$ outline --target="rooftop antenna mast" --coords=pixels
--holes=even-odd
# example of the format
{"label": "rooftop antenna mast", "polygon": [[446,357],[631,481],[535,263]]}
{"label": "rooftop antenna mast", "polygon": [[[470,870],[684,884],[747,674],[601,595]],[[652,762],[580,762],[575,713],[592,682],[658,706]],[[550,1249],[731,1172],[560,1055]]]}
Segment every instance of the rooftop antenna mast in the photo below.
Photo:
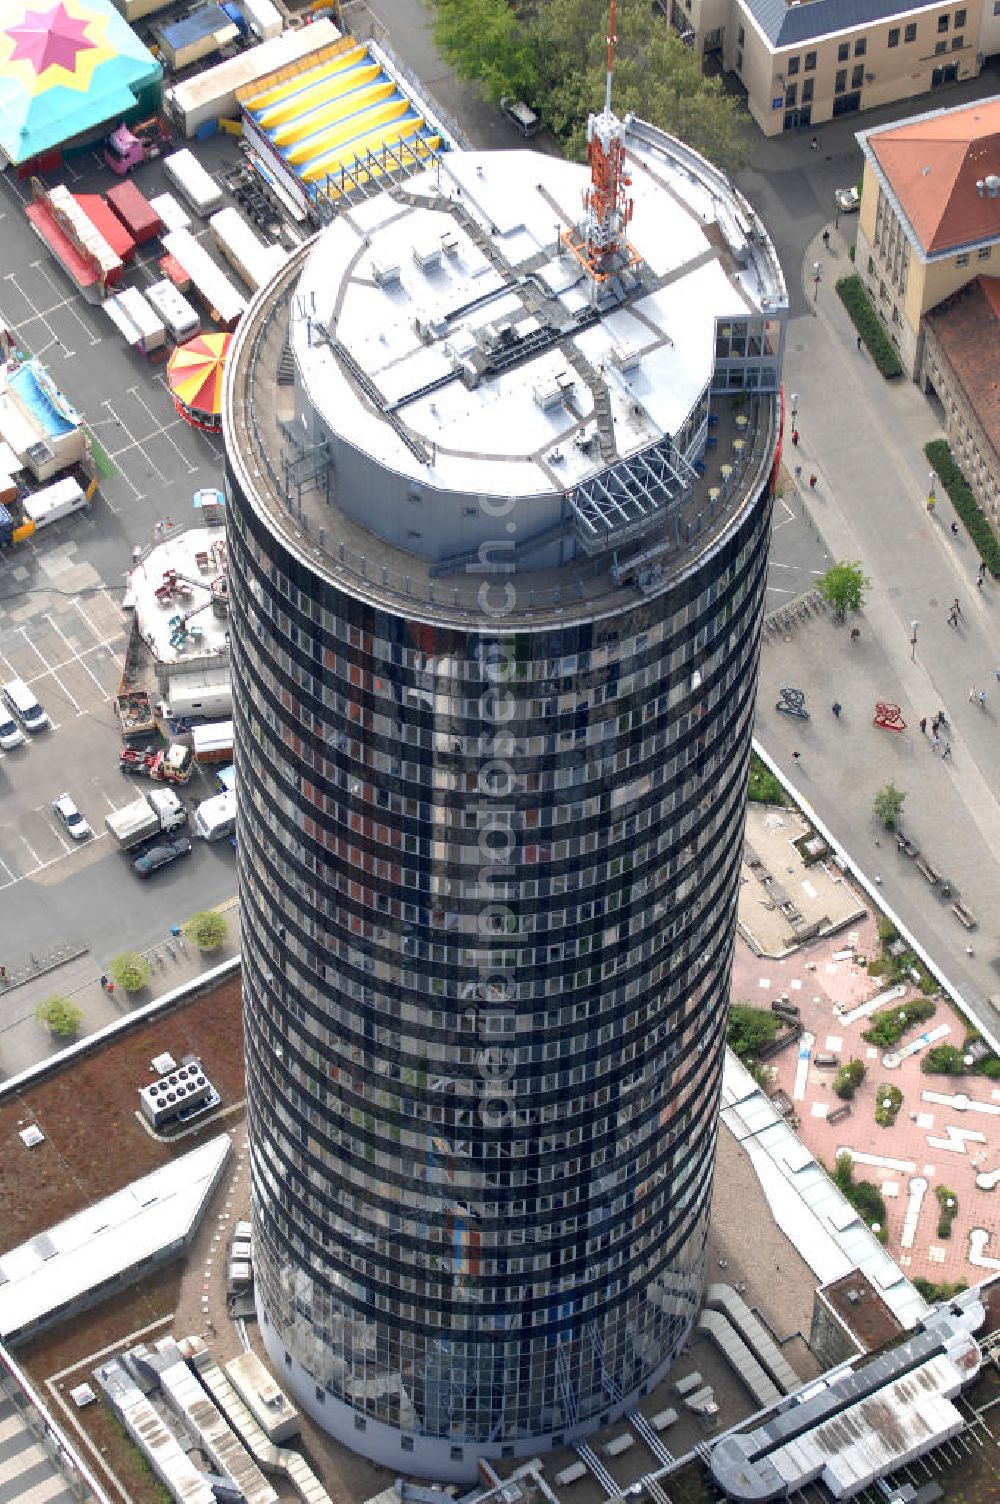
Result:
{"label": "rooftop antenna mast", "polygon": [[581,263],[593,281],[595,294],[615,275],[635,266],[640,258],[626,240],[626,230],[632,216],[634,202],[627,193],[632,181],[625,168],[624,126],[612,110],[612,95],[616,37],[616,0],[610,0],[605,98],[603,112],[589,116],[587,135],[591,180],[584,196],[585,213],[582,223],[564,232],[563,241]]}

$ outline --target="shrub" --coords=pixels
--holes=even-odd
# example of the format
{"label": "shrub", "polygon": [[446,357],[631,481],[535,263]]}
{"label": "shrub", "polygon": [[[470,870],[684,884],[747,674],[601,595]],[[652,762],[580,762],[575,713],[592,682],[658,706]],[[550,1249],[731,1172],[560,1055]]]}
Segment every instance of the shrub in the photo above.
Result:
{"label": "shrub", "polygon": [[834,1181],[841,1190],[846,1192],[853,1182],[853,1159],[849,1152],[845,1150],[837,1155],[833,1177]]}
{"label": "shrub", "polygon": [[866,1072],[866,1066],[859,1059],[851,1059],[843,1064],[838,1071],[833,1082],[833,1091],[841,1098],[845,1100],[852,1099],[857,1088],[864,1079]]}
{"label": "shrub", "polygon": [[884,917],[880,917],[877,926],[877,931],[879,939],[883,944],[889,944],[893,941],[898,938],[898,933],[893,923]]}
{"label": "shrub", "polygon": [[209,910],[194,914],[183,927],[184,936],[201,951],[206,952],[218,949],[224,944],[228,936],[229,928],[226,918],[216,910]]}
{"label": "shrub", "polygon": [[781,1020],[770,1011],[756,1008],[746,1003],[738,1003],[731,1006],[727,1030],[727,1041],[737,1056],[744,1059],[757,1057],[761,1049],[772,1042],[781,1027]]}
{"label": "shrub", "polygon": [[928,1303],[935,1304],[946,1302],[969,1287],[964,1279],[953,1284],[945,1282],[936,1283],[921,1276],[915,1276],[911,1279],[913,1285]]}
{"label": "shrub", "polygon": [[880,1190],[873,1182],[861,1181],[852,1184],[847,1194],[849,1199],[861,1218],[871,1228],[877,1224],[878,1228],[877,1236],[881,1242],[885,1243],[887,1235],[886,1219],[887,1215],[884,1199]]}
{"label": "shrub", "polygon": [[937,1007],[933,1002],[916,1000],[897,1007],[878,1011],[872,1017],[870,1025],[862,1034],[862,1038],[867,1042],[885,1049],[889,1048],[897,1042],[908,1028],[933,1016]]}
{"label": "shrub", "polygon": [[945,1239],[950,1237],[952,1225],[958,1210],[958,1201],[954,1192],[944,1185],[936,1187],[935,1192],[940,1208],[937,1230],[938,1237]]}
{"label": "shrub", "polygon": [[962,1075],[964,1071],[964,1057],[962,1051],[950,1045],[943,1044],[931,1047],[924,1054],[921,1061],[921,1068],[924,1073],[935,1074]]}
{"label": "shrub", "polygon": [[934,440],[925,445],[924,452],[947,492],[957,513],[991,574],[1000,579],[1000,544],[986,516],[979,506],[962,470],[954,459],[948,443],[943,440]]}
{"label": "shrub", "polygon": [[978,1071],[991,1080],[1000,1080],[1000,1059],[996,1055],[988,1057],[979,1064]]}
{"label": "shrub", "polygon": [[754,802],[784,806],[786,802],[784,790],[776,777],[754,753],[751,758],[748,789],[749,799]]}
{"label": "shrub", "polygon": [[110,964],[109,971],[113,981],[127,993],[138,992],[147,985],[151,975],[151,967],[143,956],[132,950],[117,955]]}
{"label": "shrub", "polygon": [[876,311],[866,292],[859,276],[853,274],[836,282],[836,289],[854,325],[872,356],[878,369],[885,378],[889,379],[901,376],[903,369],[897,353],[883,327]]}
{"label": "shrub", "polygon": [[879,1126],[889,1127],[893,1126],[903,1101],[903,1094],[897,1086],[889,1084],[880,1084],[877,1090],[875,1120]]}
{"label": "shrub", "polygon": [[77,1034],[83,1015],[79,1007],[60,995],[52,995],[37,1006],[36,1013],[37,1020],[47,1027],[53,1035],[60,1037],[72,1037]]}

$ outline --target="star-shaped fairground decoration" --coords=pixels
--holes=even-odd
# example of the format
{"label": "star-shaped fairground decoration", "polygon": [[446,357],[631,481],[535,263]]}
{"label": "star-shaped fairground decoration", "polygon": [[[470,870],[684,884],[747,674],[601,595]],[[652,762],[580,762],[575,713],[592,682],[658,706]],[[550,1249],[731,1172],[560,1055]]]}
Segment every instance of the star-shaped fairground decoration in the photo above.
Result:
{"label": "star-shaped fairground decoration", "polygon": [[86,37],[87,19],[71,16],[62,2],[48,10],[26,11],[21,22],[8,28],[8,35],[15,42],[10,61],[28,59],[38,75],[54,65],[75,73],[77,53],[95,45]]}

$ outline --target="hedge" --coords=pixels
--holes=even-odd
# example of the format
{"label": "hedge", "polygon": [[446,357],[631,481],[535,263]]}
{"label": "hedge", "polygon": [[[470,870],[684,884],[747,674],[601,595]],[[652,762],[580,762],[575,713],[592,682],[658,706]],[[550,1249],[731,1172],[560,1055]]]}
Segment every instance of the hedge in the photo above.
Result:
{"label": "hedge", "polygon": [[995,578],[1000,577],[1000,544],[986,516],[979,506],[962,470],[954,459],[948,443],[944,440],[934,440],[924,446],[925,455],[944,486],[955,509],[988,569]]}
{"label": "hedge", "polygon": [[886,379],[902,376],[903,368],[898,355],[883,327],[874,306],[868,296],[858,275],[853,275],[837,280],[836,289],[854,325],[872,356],[878,369]]}

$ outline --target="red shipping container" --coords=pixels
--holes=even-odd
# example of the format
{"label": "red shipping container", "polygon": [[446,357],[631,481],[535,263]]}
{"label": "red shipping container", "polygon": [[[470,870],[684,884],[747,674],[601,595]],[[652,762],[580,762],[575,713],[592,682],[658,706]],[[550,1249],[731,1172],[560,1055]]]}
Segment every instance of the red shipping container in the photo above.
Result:
{"label": "red shipping container", "polygon": [[124,180],[107,191],[106,202],[137,244],[145,243],[159,234],[162,228],[162,222],[145,197],[132,181]]}

